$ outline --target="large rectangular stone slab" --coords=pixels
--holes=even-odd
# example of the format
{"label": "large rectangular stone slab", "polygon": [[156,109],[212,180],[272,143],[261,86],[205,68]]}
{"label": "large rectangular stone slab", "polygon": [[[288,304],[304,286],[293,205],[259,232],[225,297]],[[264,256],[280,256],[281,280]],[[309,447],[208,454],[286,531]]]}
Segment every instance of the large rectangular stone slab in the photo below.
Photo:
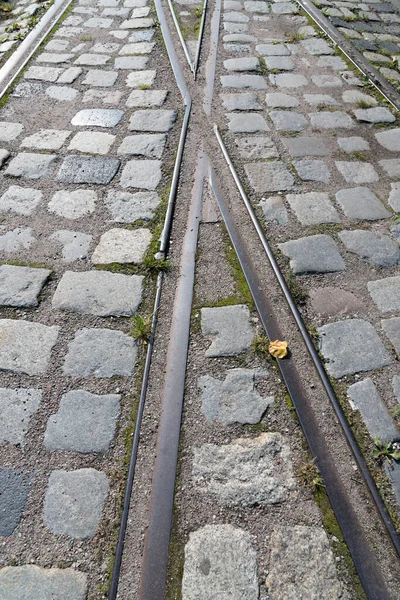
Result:
{"label": "large rectangular stone slab", "polygon": [[50,359],[51,351],[56,342],[60,328],[59,326],[47,326],[33,322],[24,320],[8,319],[0,319],[0,371],[19,373],[24,373],[28,375],[39,375],[46,372]]}

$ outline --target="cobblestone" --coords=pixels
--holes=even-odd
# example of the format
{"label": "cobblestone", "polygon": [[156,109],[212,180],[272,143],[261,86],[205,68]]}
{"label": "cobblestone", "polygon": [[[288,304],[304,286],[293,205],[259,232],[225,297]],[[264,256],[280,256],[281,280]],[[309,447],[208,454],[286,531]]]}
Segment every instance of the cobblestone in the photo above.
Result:
{"label": "cobblestone", "polygon": [[273,108],[293,108],[299,106],[299,102],[297,98],[294,97],[287,94],[277,92],[275,93],[266,93],[266,103],[268,107]]}
{"label": "cobblestone", "polygon": [[108,128],[115,127],[120,121],[124,113],[122,110],[108,109],[85,109],[78,112],[71,121],[71,124],[75,126],[94,126]]}
{"label": "cobblestone", "polygon": [[248,92],[250,93],[232,94],[221,94],[221,98],[224,106],[228,111],[241,110],[245,111],[250,110],[261,110],[262,108],[258,101],[257,95],[254,93]]}
{"label": "cobblestone", "polygon": [[22,140],[21,145],[23,147],[31,148],[41,150],[57,150],[61,148],[71,134],[71,131],[63,131],[50,129],[48,130],[42,130]]}
{"label": "cobblestone", "polygon": [[395,424],[386,406],[382,400],[371,378],[367,378],[350,386],[347,393],[351,400],[353,407],[359,411],[372,439],[378,438],[385,443],[390,442],[396,439],[400,438],[400,433]]}
{"label": "cobblestone", "polygon": [[337,142],[340,148],[346,152],[350,153],[353,152],[361,152],[370,150],[370,146],[367,140],[360,137],[354,136],[355,137],[343,138],[337,138]]}
{"label": "cobblestone", "polygon": [[393,266],[399,264],[400,260],[400,250],[397,244],[388,236],[377,232],[361,230],[345,231],[338,234],[340,238],[348,250],[356,254],[373,266],[377,268],[383,268]]}
{"label": "cobblestone", "polygon": [[127,107],[156,107],[161,106],[164,104],[167,94],[166,90],[135,90],[131,92],[131,93],[126,102]]}
{"label": "cobblestone", "polygon": [[340,223],[340,217],[330,201],[328,193],[312,192],[299,194],[290,194],[286,196],[287,201],[299,220],[304,225],[312,225],[324,223]]}
{"label": "cobblestone", "polygon": [[33,180],[47,178],[50,174],[58,159],[57,155],[49,154],[37,154],[21,152],[16,157],[11,160],[5,172],[6,175],[17,178],[23,178]]}
{"label": "cobblestone", "polygon": [[91,259],[94,264],[127,263],[141,263],[148,248],[151,240],[151,232],[147,229],[141,228],[133,231],[124,229],[111,229],[103,234],[98,245],[94,251]]}
{"label": "cobblestone", "polygon": [[394,311],[400,310],[400,275],[387,278],[368,282],[368,290],[373,300],[377,305],[380,311],[384,313]]}
{"label": "cobblestone", "polygon": [[110,191],[107,196],[105,203],[109,210],[113,221],[123,223],[132,223],[139,219],[148,220],[154,216],[154,212],[161,201],[159,196],[154,192],[138,192],[134,194],[126,192]]}
{"label": "cobblestone", "polygon": [[296,132],[301,131],[307,127],[308,123],[306,119],[302,114],[293,112],[285,111],[270,111],[269,116],[273,122],[275,127],[279,131],[294,131]]}
{"label": "cobblestone", "polygon": [[375,136],[380,145],[389,150],[393,152],[400,152],[400,128],[395,128],[397,129],[392,129],[376,133]]}
{"label": "cobblestone", "polygon": [[228,127],[230,132],[235,133],[261,133],[269,130],[264,118],[260,114],[244,113],[240,114],[234,113],[227,113],[226,116],[228,120]]}
{"label": "cobblestone", "polygon": [[0,338],[2,341],[0,347],[0,371],[16,373],[25,373],[28,375],[38,375],[46,372],[49,364],[52,349],[56,342],[60,327],[58,326],[47,326],[37,323],[29,321],[12,319],[0,319]]}
{"label": "cobblestone", "polygon": [[30,484],[30,476],[21,469],[13,469],[0,467],[0,487],[1,491],[0,498],[0,535],[6,537],[12,536],[21,519],[24,512]]}
{"label": "cobblestone", "polygon": [[41,201],[43,196],[41,191],[31,188],[25,188],[18,186],[10,186],[6,192],[0,197],[0,211],[3,212],[15,212],[14,213],[27,216],[31,214]]}
{"label": "cobblestone", "polygon": [[377,220],[390,217],[391,215],[373,192],[369,188],[359,187],[354,188],[344,189],[336,193],[336,199],[346,216],[352,221],[359,220]]}
{"label": "cobblestone", "polygon": [[118,77],[118,73],[114,71],[94,70],[89,70],[87,73],[85,78],[82,82],[83,85],[88,85],[98,87],[113,87]]}
{"label": "cobblestone", "polygon": [[71,220],[78,219],[94,212],[96,206],[97,196],[96,192],[89,190],[80,190],[72,191],[60,190],[55,193],[48,205],[48,210],[58,215]]}
{"label": "cobblestone", "polygon": [[400,318],[390,318],[392,319],[381,320],[382,327],[395,349],[396,354],[400,354]]}
{"label": "cobblestone", "polygon": [[211,336],[212,342],[205,354],[206,357],[229,356],[240,354],[248,350],[254,337],[254,333],[249,321],[250,315],[248,308],[244,305],[235,305],[226,307],[210,308],[201,308],[201,328],[203,336]]}
{"label": "cobblestone", "polygon": [[276,147],[271,138],[260,136],[253,136],[249,137],[236,138],[235,142],[239,150],[241,156],[246,159],[256,159],[277,158],[279,155]]}
{"label": "cobblestone", "polygon": [[7,265],[0,265],[0,305],[18,307],[33,307],[38,306],[38,296],[45,282],[51,274],[51,270],[40,268],[35,268]]}
{"label": "cobblestone", "polygon": [[300,178],[304,181],[313,181],[325,183],[329,183],[330,179],[330,172],[327,166],[323,161],[313,160],[302,160],[300,161],[294,161],[294,166]]}
{"label": "cobblestone", "polygon": [[[9,443],[17,445],[23,445],[25,440],[25,436],[28,430],[31,418],[37,411],[42,399],[42,394],[41,390],[35,389],[28,389],[19,388],[15,389],[5,388],[0,388],[0,410],[2,417],[0,421],[0,444]],[[0,522],[2,520],[0,514]]]}
{"label": "cobblestone", "polygon": [[280,249],[284,255],[290,258],[290,266],[295,274],[318,273],[337,272],[345,269],[345,265],[334,240],[329,235],[321,234],[309,236],[279,244]]}
{"label": "cobblestone", "polygon": [[355,127],[355,124],[351,118],[348,114],[342,111],[336,111],[328,112],[322,111],[318,113],[313,113],[309,115],[311,121],[311,125],[316,128],[325,129],[349,129]]}
{"label": "cobblestone", "polygon": [[287,224],[288,220],[288,214],[286,209],[280,196],[274,196],[260,202],[260,206],[262,210],[264,220],[269,221],[275,222],[281,225]]}
{"label": "cobblestone", "polygon": [[129,124],[129,129],[132,131],[157,132],[168,132],[172,127],[178,114],[173,110],[158,110],[154,109],[152,110],[137,110],[130,119]]}
{"label": "cobblestone", "polygon": [[254,190],[262,193],[266,192],[281,191],[292,189],[295,182],[294,178],[283,162],[279,161],[265,163],[261,172],[258,164],[245,164],[245,171]]}
{"label": "cobblestone", "polygon": [[87,582],[87,576],[83,573],[71,568],[42,568],[35,565],[24,565],[15,567],[6,567],[0,570],[0,600],[21,600],[25,599],[36,600],[53,600],[55,597],[58,600],[85,600],[86,596]]}
{"label": "cobblestone", "polygon": [[109,184],[116,174],[120,165],[120,161],[116,159],[95,157],[70,155],[66,157],[57,175],[57,181],[61,183],[76,183],[99,184]]}
{"label": "cobblestone", "polygon": [[243,89],[248,88],[262,90],[266,89],[268,85],[264,78],[260,75],[245,75],[233,75],[221,76],[220,79],[221,83],[224,88],[234,88]]}
{"label": "cobblestone", "polygon": [[322,140],[317,138],[305,137],[297,137],[293,138],[283,139],[283,143],[293,158],[297,158],[309,156],[327,156],[331,153]]}
{"label": "cobblestone", "polygon": [[67,230],[57,230],[50,237],[51,240],[62,246],[62,258],[63,262],[72,262],[81,259],[86,258],[92,240],[92,236],[84,233]]}
{"label": "cobblestone", "polygon": [[18,123],[4,122],[0,122],[0,141],[5,142],[10,142],[17,138],[20,135],[24,128],[23,124]]}

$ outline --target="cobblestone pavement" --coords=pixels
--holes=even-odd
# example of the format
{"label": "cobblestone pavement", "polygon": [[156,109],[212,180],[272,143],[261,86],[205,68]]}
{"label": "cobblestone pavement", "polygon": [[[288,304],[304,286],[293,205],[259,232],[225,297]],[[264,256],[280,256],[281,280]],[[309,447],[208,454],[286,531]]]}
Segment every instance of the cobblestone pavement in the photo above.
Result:
{"label": "cobblestone pavement", "polygon": [[17,47],[19,42],[25,38],[29,32],[37,23],[40,18],[49,7],[50,3],[46,1],[32,2],[29,0],[16,0],[15,2],[7,3],[3,3],[0,7],[0,11],[2,19],[0,22],[0,63],[4,61],[9,55]]}

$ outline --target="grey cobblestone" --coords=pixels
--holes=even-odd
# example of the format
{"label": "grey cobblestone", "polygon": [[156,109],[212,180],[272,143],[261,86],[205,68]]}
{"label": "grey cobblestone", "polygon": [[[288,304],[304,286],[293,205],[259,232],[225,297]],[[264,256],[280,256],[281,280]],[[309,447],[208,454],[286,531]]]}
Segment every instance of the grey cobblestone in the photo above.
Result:
{"label": "grey cobblestone", "polygon": [[355,184],[375,182],[380,178],[371,163],[353,161],[349,162],[341,161],[335,161],[335,164],[341,174],[348,183],[357,183]]}
{"label": "grey cobblestone", "polygon": [[110,109],[85,109],[78,112],[71,120],[71,124],[75,126],[93,126],[111,128],[117,125],[121,120],[124,113],[122,110]]}
{"label": "grey cobblestone", "polygon": [[97,196],[96,192],[89,190],[78,190],[74,191],[60,190],[55,193],[48,205],[48,210],[58,215],[70,220],[77,219],[94,212],[96,206]]}
{"label": "grey cobblestone", "polygon": [[8,537],[12,535],[20,522],[25,507],[30,485],[30,476],[22,470],[0,467],[0,487],[1,491],[0,498],[0,536]]}
{"label": "grey cobblestone", "polygon": [[355,188],[343,189],[336,193],[336,199],[346,216],[351,220],[377,220],[387,218],[391,216],[391,214],[384,206],[373,192],[369,188],[359,187],[355,187]]}
{"label": "grey cobblestone", "polygon": [[120,161],[116,159],[96,157],[70,155],[66,157],[57,175],[57,181],[61,183],[77,183],[100,184],[109,184],[116,174],[120,165]]}
{"label": "grey cobblestone", "polygon": [[0,600],[46,600],[83,600],[86,598],[87,576],[83,573],[74,569],[68,568],[42,568],[35,565],[24,565],[15,567],[7,567],[0,569]]}
{"label": "grey cobblestone", "polygon": [[91,258],[93,264],[130,263],[141,263],[148,248],[152,237],[150,230],[143,228],[136,229],[133,231],[119,228],[109,230],[102,235],[99,243],[96,247]]}
{"label": "grey cobblestone", "polygon": [[129,107],[156,107],[161,106],[164,104],[167,94],[166,90],[133,90],[127,100],[126,105]]}
{"label": "grey cobblestone", "polygon": [[257,96],[255,93],[249,92],[250,93],[230,94],[221,94],[221,98],[224,106],[228,111],[241,110],[245,111],[250,110],[261,110],[263,107],[259,104]]}
{"label": "grey cobblestone", "polygon": [[278,158],[278,152],[276,147],[271,138],[262,136],[250,136],[248,137],[236,138],[235,142],[239,150],[241,156],[246,159],[255,159]]}
{"label": "grey cobblestone", "polygon": [[400,275],[387,278],[368,282],[367,287],[372,299],[378,307],[379,310],[383,313],[400,310]]}
{"label": "grey cobblestone", "polygon": [[301,160],[299,161],[294,161],[293,164],[298,174],[303,181],[313,181],[325,183],[329,183],[330,179],[330,172],[327,166],[323,161],[313,160]]}
{"label": "grey cobblestone", "polygon": [[271,162],[265,163],[261,169],[259,164],[247,164],[244,166],[246,174],[254,190],[261,193],[268,192],[289,190],[293,188],[295,182],[294,178],[283,162],[279,161],[275,161]]}
{"label": "grey cobblestone", "polygon": [[63,262],[72,262],[76,260],[86,258],[92,240],[92,236],[84,233],[67,230],[57,230],[50,237],[57,245],[61,245],[62,249],[62,258]]}
{"label": "grey cobblestone", "polygon": [[52,349],[56,342],[60,327],[56,326],[46,326],[35,322],[10,319],[0,319],[0,338],[2,342],[0,346],[0,371],[19,373],[25,373],[28,375],[38,375],[46,372],[49,362]]}
{"label": "grey cobblestone", "polygon": [[0,122],[0,141],[5,142],[10,142],[17,138],[20,135],[24,128],[23,124],[18,123],[6,122]]}
{"label": "grey cobblestone", "polygon": [[262,210],[264,220],[269,221],[275,222],[281,225],[286,224],[288,220],[288,216],[286,208],[280,196],[274,196],[260,202],[260,206]]}
{"label": "grey cobblestone", "polygon": [[129,129],[132,131],[157,132],[168,132],[172,127],[176,119],[177,115],[176,111],[172,110],[161,110],[154,109],[150,110],[136,110],[129,120]]}
{"label": "grey cobblestone", "polygon": [[318,273],[337,272],[345,269],[345,265],[334,240],[329,235],[319,234],[285,242],[278,245],[279,249],[290,259],[290,266],[295,274]]}
{"label": "grey cobblestone", "polygon": [[39,407],[42,398],[42,394],[41,390],[20,388],[15,389],[5,388],[0,388],[0,409],[2,417],[0,421],[0,444],[9,443],[23,446],[31,418],[35,413]]}
{"label": "grey cobblestone", "polygon": [[290,194],[286,196],[287,201],[299,220],[304,225],[312,225],[324,223],[341,223],[341,220],[338,213],[329,200],[329,196],[327,193],[313,192],[298,194]]}
{"label": "grey cobblestone", "polygon": [[372,380],[373,379],[367,378],[348,387],[348,395],[351,399],[354,408],[359,411],[372,439],[378,438],[382,441],[387,443],[400,438],[400,433],[395,424],[386,406],[382,400]]}
{"label": "grey cobblestone", "polygon": [[50,174],[58,159],[57,155],[49,154],[37,154],[21,152],[14,158],[10,162],[4,174],[16,178],[23,178],[33,180],[47,178]]}
{"label": "grey cobblestone", "polygon": [[352,153],[350,152],[368,151],[370,148],[369,142],[361,137],[353,136],[355,137],[343,138],[337,138],[337,142],[340,148],[346,152]]}
{"label": "grey cobblestone", "polygon": [[25,188],[18,186],[10,186],[6,192],[0,197],[0,211],[3,212],[15,212],[14,213],[27,216],[31,214],[41,201],[43,196],[42,191],[31,188]]}
{"label": "grey cobblestone", "polygon": [[361,230],[345,231],[338,234],[340,238],[348,250],[356,254],[376,268],[383,268],[393,266],[399,264],[400,260],[400,250],[398,245],[388,236],[377,232]]}
{"label": "grey cobblestone", "polygon": [[8,265],[5,264],[0,266],[0,305],[6,306],[23,307],[33,307],[38,306],[38,296],[44,284],[52,272],[48,269],[27,267]]}
{"label": "grey cobblestone", "polygon": [[389,150],[395,152],[400,151],[400,127],[395,129],[391,129],[386,131],[376,133],[375,136],[380,145]]}
{"label": "grey cobblestone", "polygon": [[227,113],[226,116],[228,120],[228,127],[230,132],[235,133],[260,133],[270,130],[264,118],[260,114],[244,113],[239,114],[237,113]]}
{"label": "grey cobblestone", "polygon": [[306,119],[302,114],[290,111],[270,111],[269,116],[273,122],[275,127],[279,131],[294,131],[296,132],[304,130],[307,127],[308,123]]}
{"label": "grey cobblestone", "polygon": [[201,308],[201,328],[203,336],[210,336],[213,340],[210,346],[205,353],[205,357],[226,356],[230,356],[240,354],[248,350],[254,337],[254,333],[249,321],[250,315],[248,308],[244,305],[235,305],[226,307],[210,308]]}
{"label": "grey cobblestone", "polygon": [[153,192],[142,192],[132,193],[116,191],[110,191],[105,199],[105,203],[111,215],[113,221],[123,223],[132,223],[139,219],[148,220],[154,216],[154,212],[159,204],[161,200],[157,193]]}
{"label": "grey cobblestone", "polygon": [[309,137],[297,137],[295,138],[291,138],[283,139],[283,143],[292,157],[297,158],[309,156],[329,156],[330,151],[321,139]]}
{"label": "grey cobblestone", "polygon": [[87,73],[85,78],[82,82],[83,85],[88,85],[98,87],[112,87],[115,83],[118,77],[118,73],[114,71],[94,70],[89,70]]}

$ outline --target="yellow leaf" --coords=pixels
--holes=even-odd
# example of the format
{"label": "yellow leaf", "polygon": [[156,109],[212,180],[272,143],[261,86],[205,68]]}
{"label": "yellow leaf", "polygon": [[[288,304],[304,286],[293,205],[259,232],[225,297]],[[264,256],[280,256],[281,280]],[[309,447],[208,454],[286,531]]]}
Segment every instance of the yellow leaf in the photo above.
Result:
{"label": "yellow leaf", "polygon": [[273,357],[278,358],[283,358],[287,356],[288,352],[288,343],[284,341],[276,340],[270,342],[269,348],[269,352]]}

